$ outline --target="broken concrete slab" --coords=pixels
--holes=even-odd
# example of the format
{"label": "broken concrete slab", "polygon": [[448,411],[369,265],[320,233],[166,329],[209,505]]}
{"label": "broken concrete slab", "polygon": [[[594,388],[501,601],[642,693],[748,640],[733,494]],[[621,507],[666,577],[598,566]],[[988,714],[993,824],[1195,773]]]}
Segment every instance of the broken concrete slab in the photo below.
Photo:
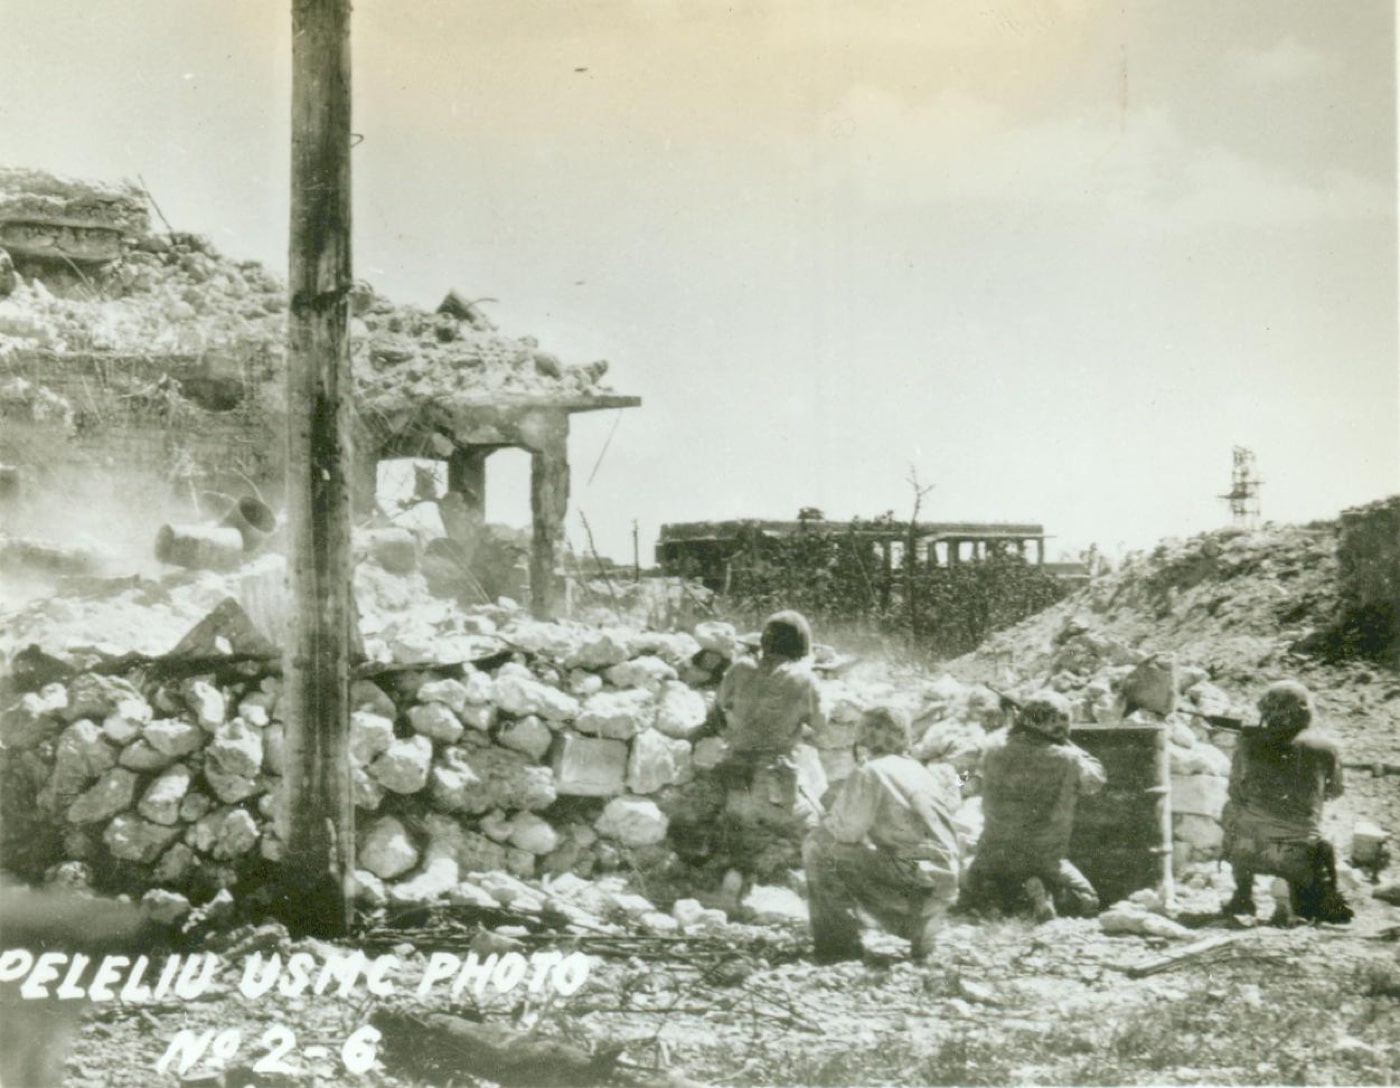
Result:
{"label": "broken concrete slab", "polygon": [[618,740],[588,737],[572,733],[565,733],[560,736],[553,760],[553,772],[559,794],[567,796],[611,796],[621,793],[625,787],[629,752],[627,744]]}

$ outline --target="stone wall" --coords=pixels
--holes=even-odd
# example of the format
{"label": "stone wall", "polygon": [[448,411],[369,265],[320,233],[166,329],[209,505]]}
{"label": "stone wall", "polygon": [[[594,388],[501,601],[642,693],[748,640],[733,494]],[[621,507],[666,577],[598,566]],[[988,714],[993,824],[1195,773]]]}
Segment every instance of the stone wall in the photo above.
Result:
{"label": "stone wall", "polygon": [[[371,900],[419,901],[447,893],[468,872],[503,871],[522,877],[569,872],[582,876],[629,867],[658,870],[670,864],[666,810],[676,789],[724,756],[723,741],[701,737],[711,700],[689,682],[709,686],[714,674],[690,664],[703,647],[734,652],[733,628],[714,624],[693,635],[583,629],[523,621],[506,633],[521,652],[490,667],[400,667],[354,685],[351,747],[362,891]],[[216,889],[258,882],[282,855],[279,827],[283,741],[279,681],[274,675],[222,680],[215,674],[152,685],[129,678],[86,673],[23,695],[0,719],[5,751],[6,865],[32,871],[64,861],[87,862],[98,884],[134,891],[157,885],[204,898]]]}
{"label": "stone wall", "polygon": [[1349,621],[1364,628],[1367,644],[1379,652],[1400,657],[1400,495],[1389,499],[1344,511],[1340,517],[1341,531],[1338,552],[1340,596]]}

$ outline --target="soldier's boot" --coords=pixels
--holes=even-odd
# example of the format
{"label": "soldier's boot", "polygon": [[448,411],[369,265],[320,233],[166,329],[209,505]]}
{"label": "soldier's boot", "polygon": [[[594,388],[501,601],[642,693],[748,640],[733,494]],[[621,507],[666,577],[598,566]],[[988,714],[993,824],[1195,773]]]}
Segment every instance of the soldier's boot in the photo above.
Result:
{"label": "soldier's boot", "polygon": [[1235,889],[1233,895],[1221,908],[1221,914],[1229,916],[1246,916],[1253,917],[1256,913],[1257,907],[1252,894],[1254,876],[1252,872],[1235,871]]}
{"label": "soldier's boot", "polygon": [[945,927],[950,908],[944,908],[936,913],[922,918],[915,923],[915,929],[910,939],[911,947],[911,960],[916,963],[922,963],[926,961],[935,944],[938,932]]}
{"label": "soldier's boot", "polygon": [[1031,877],[1023,882],[1022,887],[1023,894],[1029,901],[1033,917],[1037,923],[1043,923],[1056,918],[1056,910],[1051,896],[1042,880],[1038,877]]}

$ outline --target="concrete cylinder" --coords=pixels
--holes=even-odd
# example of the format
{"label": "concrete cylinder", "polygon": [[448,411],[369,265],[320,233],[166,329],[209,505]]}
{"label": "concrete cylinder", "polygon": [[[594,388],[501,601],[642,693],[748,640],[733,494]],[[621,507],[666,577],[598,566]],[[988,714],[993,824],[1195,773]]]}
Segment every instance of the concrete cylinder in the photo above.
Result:
{"label": "concrete cylinder", "polygon": [[191,569],[230,570],[235,568],[242,562],[244,550],[244,538],[238,530],[226,526],[165,524],[158,531],[154,553],[159,562]]}
{"label": "concrete cylinder", "polygon": [[270,537],[277,527],[276,514],[264,503],[255,497],[244,497],[234,504],[222,522],[222,526],[237,530],[242,538],[242,547],[245,552],[254,552]]}

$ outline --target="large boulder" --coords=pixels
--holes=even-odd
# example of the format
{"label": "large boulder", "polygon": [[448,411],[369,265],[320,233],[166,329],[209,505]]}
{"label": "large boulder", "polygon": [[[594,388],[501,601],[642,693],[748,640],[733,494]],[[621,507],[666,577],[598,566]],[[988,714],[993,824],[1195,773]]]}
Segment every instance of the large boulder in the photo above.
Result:
{"label": "large boulder", "polygon": [[656,705],[651,692],[644,689],[623,691],[601,691],[587,698],[574,725],[581,733],[617,740],[627,740],[651,726],[656,717]]}
{"label": "large boulder", "polygon": [[67,821],[74,824],[98,823],[106,821],[130,808],[133,802],[138,778],[131,770],[118,767],[108,771],[91,787],[74,800],[67,812]]}
{"label": "large boulder", "polygon": [[516,717],[534,715],[551,722],[572,721],[579,714],[579,704],[576,698],[560,690],[531,677],[511,673],[504,676],[498,674],[495,684],[495,702],[500,711]]}
{"label": "large boulder", "polygon": [[393,816],[381,816],[365,830],[357,851],[357,861],[359,865],[381,879],[390,880],[412,869],[418,863],[419,853],[402,822]]}
{"label": "large boulder", "polygon": [[604,674],[608,682],[619,689],[640,688],[656,693],[665,681],[678,679],[677,670],[661,658],[649,655],[637,658],[609,668]]}
{"label": "large boulder", "polygon": [[386,789],[399,794],[417,793],[427,785],[433,752],[432,742],[422,735],[416,735],[412,737],[395,740],[368,767],[369,774]]}
{"label": "large boulder", "polygon": [[179,833],[179,828],[154,823],[128,813],[116,815],[108,825],[103,834],[103,841],[114,858],[146,865],[155,861]]}
{"label": "large boulder", "polygon": [[647,730],[634,737],[631,743],[628,763],[627,789],[634,794],[649,794],[680,781],[690,770],[690,746],[686,741],[669,738],[654,730]]}
{"label": "large boulder", "polygon": [[189,768],[182,764],[175,764],[158,775],[147,788],[136,810],[145,819],[162,826],[173,826],[179,822],[181,806],[189,790],[193,776]]}
{"label": "large boulder", "polygon": [[622,663],[629,658],[628,633],[624,630],[600,629],[585,637],[562,662],[565,668],[574,669],[600,670]]}
{"label": "large boulder", "polygon": [[601,836],[615,840],[625,846],[634,847],[656,844],[664,840],[668,825],[667,818],[653,801],[638,797],[622,796],[610,800],[593,826]]}
{"label": "large boulder", "polygon": [[122,678],[94,673],[83,673],[67,684],[68,705],[61,714],[70,721],[87,718],[99,721],[118,711],[140,717],[143,711],[147,720],[151,717],[150,708],[142,694],[129,682]]}
{"label": "large boulder", "polygon": [[196,725],[177,719],[159,719],[147,723],[142,730],[142,737],[154,750],[173,758],[180,758],[199,750],[207,740],[207,734]]}
{"label": "large boulder", "polygon": [[[411,707],[408,712],[408,719],[415,732],[431,739],[449,744],[455,743],[463,735],[464,726],[451,706],[444,702],[427,702]],[[458,705],[464,710],[466,705],[464,700],[459,700]],[[441,683],[455,683],[455,681],[442,681]]]}
{"label": "large boulder", "polygon": [[537,716],[531,715],[503,723],[496,738],[498,743],[507,748],[520,752],[535,760],[541,759],[547,754],[553,741],[553,734]]}
{"label": "large boulder", "polygon": [[678,681],[670,681],[662,683],[658,696],[654,721],[654,728],[669,737],[691,740],[705,728],[708,718],[708,707],[704,697],[701,693]]}
{"label": "large boulder", "polygon": [[394,739],[393,717],[366,710],[357,710],[351,714],[350,723],[349,748],[352,761],[362,764],[369,764],[392,744]]}

